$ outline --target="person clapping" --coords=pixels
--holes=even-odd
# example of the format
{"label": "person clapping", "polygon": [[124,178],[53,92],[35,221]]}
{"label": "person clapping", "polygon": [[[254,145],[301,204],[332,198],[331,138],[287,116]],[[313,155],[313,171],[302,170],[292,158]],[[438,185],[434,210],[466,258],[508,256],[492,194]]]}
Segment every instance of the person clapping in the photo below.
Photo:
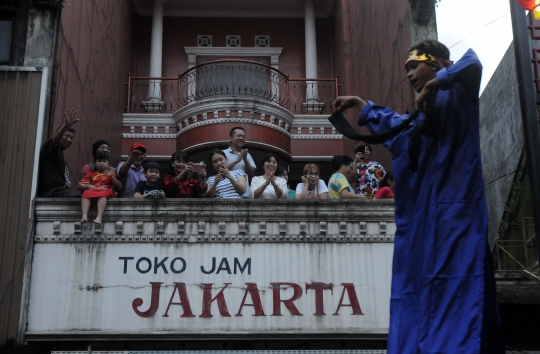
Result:
{"label": "person clapping", "polygon": [[218,149],[214,149],[210,155],[210,161],[217,174],[207,179],[208,188],[206,192],[206,198],[242,198],[242,196],[245,192],[247,184],[247,175],[241,170],[228,171],[228,162],[224,152]]}
{"label": "person clapping", "polygon": [[276,156],[272,153],[271,153],[264,156],[261,163],[263,165],[264,175],[253,177],[251,184],[251,195],[253,198],[272,199],[287,198],[288,189],[286,180],[280,177],[276,177],[275,174],[279,167]]}

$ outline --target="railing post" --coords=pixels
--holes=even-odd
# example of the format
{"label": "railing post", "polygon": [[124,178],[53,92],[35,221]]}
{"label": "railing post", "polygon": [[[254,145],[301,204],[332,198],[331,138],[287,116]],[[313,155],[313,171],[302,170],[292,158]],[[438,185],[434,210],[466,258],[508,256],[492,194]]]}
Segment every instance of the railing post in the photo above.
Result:
{"label": "railing post", "polygon": [[339,95],[338,88],[339,87],[338,82],[338,76],[336,73],[335,78],[335,88],[336,100]]}
{"label": "railing post", "polygon": [[178,88],[177,99],[177,111],[180,107],[181,99],[181,88],[180,73],[178,73],[178,79],[177,84]]}
{"label": "railing post", "polygon": [[287,105],[287,109],[290,110],[290,99],[289,82],[289,75],[287,75],[286,78],[286,93]]}
{"label": "railing post", "polygon": [[130,106],[131,88],[131,73],[128,73],[128,84],[127,95],[128,93],[127,102],[127,108],[126,112],[129,113],[130,113]]}

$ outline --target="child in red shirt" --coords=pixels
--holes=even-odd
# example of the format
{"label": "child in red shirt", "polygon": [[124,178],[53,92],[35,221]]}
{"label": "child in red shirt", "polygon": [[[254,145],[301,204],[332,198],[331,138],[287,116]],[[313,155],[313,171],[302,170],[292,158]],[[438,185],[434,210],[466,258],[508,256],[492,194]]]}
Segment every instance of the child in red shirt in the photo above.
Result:
{"label": "child in red shirt", "polygon": [[87,216],[92,199],[98,198],[97,205],[97,209],[98,213],[96,218],[92,221],[97,224],[101,224],[103,213],[107,204],[107,199],[116,197],[112,187],[119,191],[122,187],[122,184],[110,167],[108,154],[101,152],[97,152],[94,158],[94,163],[97,171],[88,172],[78,184],[78,189],[82,191],[82,217],[81,222],[88,222],[88,217]]}
{"label": "child in red shirt", "polygon": [[394,188],[394,184],[393,173],[388,171],[385,175],[384,179],[380,182],[379,187],[379,188],[376,193],[375,192],[374,198],[379,199],[394,199],[394,195],[393,192]]}

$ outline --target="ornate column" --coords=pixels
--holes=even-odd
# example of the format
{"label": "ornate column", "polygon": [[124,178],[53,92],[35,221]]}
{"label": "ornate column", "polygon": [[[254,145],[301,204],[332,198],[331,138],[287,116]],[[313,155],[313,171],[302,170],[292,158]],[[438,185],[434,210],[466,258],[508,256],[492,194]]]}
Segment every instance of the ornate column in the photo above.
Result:
{"label": "ornate column", "polygon": [[[150,77],[162,77],[162,57],[163,35],[163,16],[164,0],[154,0],[153,4],[152,29],[151,46],[150,69]],[[147,110],[160,110],[164,103],[161,99],[161,80],[153,80],[149,82],[148,100],[142,103]]]}
{"label": "ornate column", "polygon": [[[314,0],[305,0],[304,6],[305,8],[305,56],[306,78],[317,78],[317,57],[316,38],[315,15]],[[319,109],[317,81],[307,81],[305,109],[307,111]]]}

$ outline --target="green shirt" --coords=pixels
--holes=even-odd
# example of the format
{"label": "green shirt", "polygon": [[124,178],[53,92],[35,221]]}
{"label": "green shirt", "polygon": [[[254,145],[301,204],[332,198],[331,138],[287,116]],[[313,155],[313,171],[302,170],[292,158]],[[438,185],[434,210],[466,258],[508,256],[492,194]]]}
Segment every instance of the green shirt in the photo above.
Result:
{"label": "green shirt", "polygon": [[343,174],[338,173],[334,173],[331,177],[328,184],[329,193],[331,199],[342,199],[340,192],[348,187],[349,192],[354,193],[354,192],[347,179]]}

